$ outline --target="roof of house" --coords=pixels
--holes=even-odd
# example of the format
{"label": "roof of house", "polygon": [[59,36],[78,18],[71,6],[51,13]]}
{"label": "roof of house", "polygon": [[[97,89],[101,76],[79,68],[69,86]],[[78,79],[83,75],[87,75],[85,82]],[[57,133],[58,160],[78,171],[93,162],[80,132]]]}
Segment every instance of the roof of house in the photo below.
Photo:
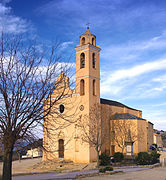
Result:
{"label": "roof of house", "polygon": [[118,113],[114,115],[111,119],[115,120],[124,119],[132,119],[145,120],[145,119],[139,117],[131,114],[129,113]]}
{"label": "roof of house", "polygon": [[100,98],[100,103],[102,104],[106,104],[114,106],[123,107],[125,107],[132,110],[141,111],[127,106],[119,102],[111,100],[107,100],[107,99]]}

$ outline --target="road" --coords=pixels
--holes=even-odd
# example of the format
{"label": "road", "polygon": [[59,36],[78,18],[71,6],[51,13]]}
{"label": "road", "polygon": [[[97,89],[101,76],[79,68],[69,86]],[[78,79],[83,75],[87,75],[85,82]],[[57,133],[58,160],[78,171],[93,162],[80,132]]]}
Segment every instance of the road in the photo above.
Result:
{"label": "road", "polygon": [[128,170],[124,173],[119,173],[111,175],[107,175],[97,176],[83,178],[82,180],[166,180],[166,168],[160,167],[155,167],[157,168],[149,169],[145,169],[147,170],[143,169],[138,171],[134,171],[135,167],[132,171],[125,169]]}
{"label": "road", "polygon": [[15,176],[11,179],[14,180],[49,180],[64,179],[75,179],[77,175],[81,175],[88,174],[98,173],[98,170],[89,170],[87,171],[79,171],[64,173],[58,173],[58,172],[43,174],[30,175],[20,176]]}
{"label": "road", "polygon": [[[53,173],[31,175],[19,176],[15,176],[11,179],[14,180],[48,180],[65,179],[75,179],[76,177],[76,176],[80,175],[91,174],[98,173],[98,170],[89,170],[87,171],[79,171],[64,173],[53,172]],[[150,167],[147,167],[143,168],[131,168],[115,169],[114,171],[131,172],[141,171],[151,169]]]}

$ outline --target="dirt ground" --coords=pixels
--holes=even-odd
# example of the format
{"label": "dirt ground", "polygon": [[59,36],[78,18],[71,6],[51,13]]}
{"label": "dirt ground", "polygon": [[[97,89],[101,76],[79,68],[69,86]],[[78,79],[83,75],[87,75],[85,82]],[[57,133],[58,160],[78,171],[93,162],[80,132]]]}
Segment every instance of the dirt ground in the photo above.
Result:
{"label": "dirt ground", "polygon": [[[42,158],[35,158],[33,159],[25,159],[20,161],[22,162],[17,161],[13,161],[12,168],[12,170],[13,174],[18,173],[27,173],[29,170],[29,168],[36,164],[41,162],[42,160]],[[3,163],[1,161],[0,164],[0,174],[2,174]]]}
{"label": "dirt ground", "polygon": [[132,172],[119,173],[112,175],[107,175],[97,176],[91,177],[81,178],[79,179],[86,180],[111,180],[109,179],[114,180],[166,180],[166,166],[165,168],[161,167],[157,167],[159,168],[155,168],[147,170]]}
{"label": "dirt ground", "polygon": [[[64,171],[79,170],[83,170],[81,169],[87,170],[95,167],[96,165],[96,163],[93,163],[89,165],[85,164],[80,164],[74,163],[70,161],[64,160],[66,161],[60,160],[50,160],[43,162],[42,163],[42,158],[36,158],[32,159],[25,159],[20,161],[22,162],[17,161],[13,161],[12,170],[12,174],[30,173],[39,172],[57,171]],[[0,174],[2,174],[2,163],[0,163]]]}
{"label": "dirt ground", "polygon": [[42,162],[40,162],[30,167],[29,170],[32,172],[39,172],[56,171],[61,171],[66,172],[78,170],[88,170],[94,168],[95,168],[96,164],[96,163],[87,164],[75,163],[72,162],[68,160],[64,160],[54,159],[55,160],[50,160]]}

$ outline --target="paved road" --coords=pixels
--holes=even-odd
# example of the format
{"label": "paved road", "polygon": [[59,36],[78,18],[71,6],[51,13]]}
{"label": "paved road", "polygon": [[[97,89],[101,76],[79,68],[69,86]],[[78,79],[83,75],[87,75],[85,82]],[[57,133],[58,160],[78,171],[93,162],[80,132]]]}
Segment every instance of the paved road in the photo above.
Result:
{"label": "paved road", "polygon": [[106,175],[96,176],[90,177],[80,178],[80,180],[166,180],[166,167],[157,167],[155,168],[149,169],[138,171],[133,172],[133,171],[122,173],[118,173],[111,175]]}
{"label": "paved road", "polygon": [[[75,179],[77,175],[81,175],[88,174],[98,173],[98,170],[89,170],[87,171],[80,171],[65,173],[58,173],[56,172],[52,173],[31,175],[21,176],[15,176],[11,179],[14,180],[48,180],[65,179]],[[115,171],[132,172],[144,170],[151,169],[150,167],[145,167],[147,168],[126,168],[116,169],[113,171]]]}
{"label": "paved road", "polygon": [[40,174],[32,175],[19,176],[15,176],[11,179],[14,180],[49,180],[64,179],[75,179],[76,176],[79,175],[89,174],[98,173],[98,170],[90,170],[86,171],[79,171],[64,173],[59,173],[55,172],[55,173]]}

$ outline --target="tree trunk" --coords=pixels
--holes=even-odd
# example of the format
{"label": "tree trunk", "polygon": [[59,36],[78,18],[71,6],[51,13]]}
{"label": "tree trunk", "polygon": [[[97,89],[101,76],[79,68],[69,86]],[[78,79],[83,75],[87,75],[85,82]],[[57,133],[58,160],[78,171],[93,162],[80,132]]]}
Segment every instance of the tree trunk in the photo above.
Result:
{"label": "tree trunk", "polygon": [[97,151],[97,168],[99,168],[99,151]]}
{"label": "tree trunk", "polygon": [[124,152],[124,147],[122,147],[122,155]]}
{"label": "tree trunk", "polygon": [[21,163],[21,156],[20,152],[18,153],[19,159],[19,163]]}
{"label": "tree trunk", "polygon": [[3,167],[3,171],[2,180],[11,180],[12,176],[12,161],[13,149],[13,145],[8,146],[4,144],[4,152]]}

